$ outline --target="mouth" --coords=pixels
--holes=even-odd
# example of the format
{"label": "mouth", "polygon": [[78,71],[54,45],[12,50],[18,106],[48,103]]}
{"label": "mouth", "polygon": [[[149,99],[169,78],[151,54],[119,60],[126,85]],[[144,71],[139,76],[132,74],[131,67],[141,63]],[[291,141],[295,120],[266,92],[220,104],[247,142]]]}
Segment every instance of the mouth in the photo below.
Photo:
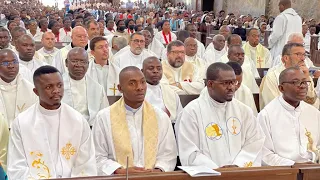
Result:
{"label": "mouth", "polygon": [[55,96],[51,97],[51,99],[56,101],[61,100],[61,96]]}

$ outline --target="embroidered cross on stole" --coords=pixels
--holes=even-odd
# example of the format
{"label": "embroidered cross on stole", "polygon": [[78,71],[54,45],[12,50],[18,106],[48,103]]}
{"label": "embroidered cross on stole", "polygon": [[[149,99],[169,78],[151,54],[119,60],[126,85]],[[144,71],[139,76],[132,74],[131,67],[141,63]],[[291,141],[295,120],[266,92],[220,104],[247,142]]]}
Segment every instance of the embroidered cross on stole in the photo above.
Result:
{"label": "embroidered cross on stole", "polygon": [[[194,65],[192,63],[185,61],[181,68],[181,77],[182,81],[186,81],[191,82],[193,78],[194,70]],[[162,63],[163,67],[163,73],[166,77],[168,80],[170,85],[171,84],[176,83],[176,82],[175,78],[174,73],[171,69],[172,69],[168,63],[166,62],[164,62]]]}

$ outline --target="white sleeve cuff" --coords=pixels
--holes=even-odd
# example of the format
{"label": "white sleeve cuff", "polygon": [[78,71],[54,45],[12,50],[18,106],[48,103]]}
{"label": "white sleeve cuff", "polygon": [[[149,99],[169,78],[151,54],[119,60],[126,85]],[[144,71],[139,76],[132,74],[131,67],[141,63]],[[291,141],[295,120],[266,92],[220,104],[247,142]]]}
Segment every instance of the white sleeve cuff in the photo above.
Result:
{"label": "white sleeve cuff", "polygon": [[120,164],[114,161],[114,162],[103,165],[102,168],[103,173],[105,173],[107,175],[112,175],[115,171],[116,170],[121,167],[122,167]]}

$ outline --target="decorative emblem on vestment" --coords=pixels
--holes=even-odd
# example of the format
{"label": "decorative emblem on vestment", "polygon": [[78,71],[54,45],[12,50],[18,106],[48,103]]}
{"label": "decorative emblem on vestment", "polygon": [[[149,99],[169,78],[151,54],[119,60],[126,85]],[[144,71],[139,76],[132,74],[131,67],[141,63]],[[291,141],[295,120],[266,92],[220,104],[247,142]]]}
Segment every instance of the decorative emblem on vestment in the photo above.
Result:
{"label": "decorative emblem on vestment", "polygon": [[36,168],[38,170],[36,170],[38,177],[39,178],[35,178],[31,177],[34,179],[49,179],[51,178],[50,171],[49,167],[47,165],[43,159],[42,161],[43,154],[39,151],[32,151],[31,153],[30,151],[30,156],[34,159],[31,166],[32,168]]}
{"label": "decorative emblem on vestment", "polygon": [[71,157],[72,156],[76,153],[76,149],[74,148],[70,142],[66,144],[66,146],[62,148],[61,152],[63,156],[64,156],[66,160],[69,160]]}
{"label": "decorative emblem on vestment", "polygon": [[20,107],[18,104],[17,106],[19,113],[23,112],[24,111],[26,107],[25,108],[26,104],[25,103]]}
{"label": "decorative emblem on vestment", "polygon": [[233,135],[238,135],[241,131],[241,123],[239,119],[235,117],[232,117],[228,119],[227,122],[227,128],[229,132]]}
{"label": "decorative emblem on vestment", "polygon": [[244,164],[244,167],[252,167],[253,166],[253,162],[251,161],[247,162]]}
{"label": "decorative emblem on vestment", "polygon": [[222,129],[221,128],[218,124],[211,122],[213,123],[210,123],[206,126],[205,131],[207,137],[211,140],[218,140],[222,137],[223,133]]}

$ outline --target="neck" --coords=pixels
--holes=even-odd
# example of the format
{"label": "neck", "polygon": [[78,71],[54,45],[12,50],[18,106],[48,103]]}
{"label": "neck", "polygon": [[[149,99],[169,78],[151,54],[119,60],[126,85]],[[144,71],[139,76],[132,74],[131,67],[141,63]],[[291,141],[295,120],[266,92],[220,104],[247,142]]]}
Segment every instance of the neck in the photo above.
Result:
{"label": "neck", "polygon": [[161,82],[159,81],[155,82],[149,81],[147,81],[147,83],[153,86],[155,86],[159,84]]}
{"label": "neck", "polygon": [[30,29],[30,33],[34,35],[36,34],[36,30],[32,29]]}
{"label": "neck", "polygon": [[54,110],[59,109],[59,108],[61,105],[61,103],[53,105],[48,105],[42,102],[40,102],[40,105],[44,108],[48,110]]}
{"label": "neck", "polygon": [[69,74],[70,78],[77,81],[82,80],[84,77],[85,76],[79,77],[72,76],[69,72]]}
{"label": "neck", "polygon": [[299,106],[300,102],[301,101],[295,101],[291,100],[285,96],[283,96],[283,99],[289,104],[295,108],[297,108]]}
{"label": "neck", "polygon": [[135,103],[137,102],[132,102],[128,101],[125,97],[124,100],[124,101],[126,105],[134,109],[138,109],[140,107],[142,107],[140,106],[144,103],[143,102]]}
{"label": "neck", "polygon": [[8,79],[1,77],[0,77],[3,81],[7,83],[11,83],[14,79]]}
{"label": "neck", "polygon": [[170,32],[170,30],[163,30],[164,34],[169,34]]}
{"label": "neck", "polygon": [[100,66],[108,65],[108,60],[102,60],[96,59],[93,61],[97,64],[102,65]]}
{"label": "neck", "polygon": [[26,58],[19,56],[20,60],[28,62],[32,60],[32,57],[31,59],[27,58]]}
{"label": "neck", "polygon": [[189,57],[193,57],[197,54],[185,54]]}
{"label": "neck", "polygon": [[45,47],[43,48],[47,51],[53,51],[54,49],[54,47],[50,48],[49,47]]}

